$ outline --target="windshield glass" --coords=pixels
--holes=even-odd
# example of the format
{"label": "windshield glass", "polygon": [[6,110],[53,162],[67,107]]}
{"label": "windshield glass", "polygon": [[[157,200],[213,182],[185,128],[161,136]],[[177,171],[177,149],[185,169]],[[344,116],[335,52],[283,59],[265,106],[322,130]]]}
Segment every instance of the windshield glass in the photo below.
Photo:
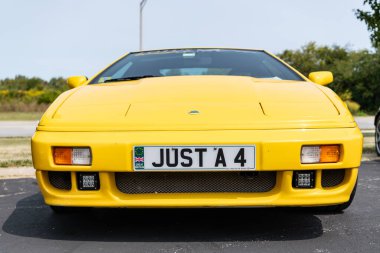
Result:
{"label": "windshield glass", "polygon": [[92,80],[91,84],[103,83],[108,80],[144,76],[152,76],[156,77],[167,76],[208,75],[248,76],[258,78],[269,78],[281,80],[303,80],[300,76],[285,65],[279,61],[263,51],[239,50],[215,49],[185,49],[181,50],[166,50],[131,53],[115,63]]}

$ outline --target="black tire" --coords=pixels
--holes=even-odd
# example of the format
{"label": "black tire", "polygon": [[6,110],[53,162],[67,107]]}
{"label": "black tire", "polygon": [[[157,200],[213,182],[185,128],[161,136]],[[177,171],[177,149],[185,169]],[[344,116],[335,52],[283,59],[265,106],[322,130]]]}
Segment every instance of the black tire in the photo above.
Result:
{"label": "black tire", "polygon": [[77,213],[81,213],[89,211],[89,208],[83,207],[74,207],[56,206],[50,206],[50,207],[54,213],[59,214]]}
{"label": "black tire", "polygon": [[326,206],[318,207],[313,210],[315,210],[319,212],[330,213],[339,213],[348,208],[352,203],[356,194],[357,182],[356,182],[355,186],[352,192],[348,201],[344,203],[336,205]]}
{"label": "black tire", "polygon": [[380,119],[378,119],[375,126],[376,127],[375,132],[375,147],[377,155],[380,156]]}

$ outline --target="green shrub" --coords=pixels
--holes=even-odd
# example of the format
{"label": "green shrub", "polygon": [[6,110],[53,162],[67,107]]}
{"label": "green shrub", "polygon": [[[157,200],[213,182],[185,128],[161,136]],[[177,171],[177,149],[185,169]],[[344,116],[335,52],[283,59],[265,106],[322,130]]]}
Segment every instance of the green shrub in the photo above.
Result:
{"label": "green shrub", "polygon": [[360,106],[359,104],[355,102],[350,100],[346,100],[345,102],[349,110],[353,115],[357,115],[358,114],[360,110]]}
{"label": "green shrub", "polygon": [[17,76],[13,79],[8,78],[0,81],[0,111],[5,112],[7,111],[12,112],[38,112],[46,110],[49,104],[54,101],[59,94],[68,89],[65,79],[61,78],[53,78],[48,82],[39,78],[34,77],[32,78],[28,78],[24,76]]}
{"label": "green shrub", "polygon": [[[334,82],[328,86],[341,96],[342,100],[352,100],[357,102],[361,107],[364,112],[375,112],[378,108],[380,104],[380,48],[374,51],[366,50],[350,50],[349,48],[336,46],[320,46],[313,42],[307,44],[298,50],[286,50],[279,54],[280,57],[293,66],[306,76],[311,72],[316,71],[332,71],[334,75]],[[357,106],[355,105],[350,109],[354,110]]]}
{"label": "green shrub", "polygon": [[49,104],[53,102],[59,95],[60,93],[56,91],[52,90],[49,90],[42,93],[42,94],[38,96],[38,101],[37,99],[38,104]]}

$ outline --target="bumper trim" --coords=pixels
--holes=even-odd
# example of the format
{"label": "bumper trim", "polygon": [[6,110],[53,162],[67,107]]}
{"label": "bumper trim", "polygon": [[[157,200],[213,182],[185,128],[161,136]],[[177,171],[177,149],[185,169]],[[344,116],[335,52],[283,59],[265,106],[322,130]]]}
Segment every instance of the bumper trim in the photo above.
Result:
{"label": "bumper trim", "polygon": [[224,207],[254,207],[295,206],[317,206],[341,204],[348,201],[351,193],[354,188],[358,174],[358,168],[346,169],[346,175],[343,182],[338,186],[327,189],[322,188],[321,181],[321,171],[317,170],[316,181],[316,188],[312,189],[296,189],[292,188],[292,171],[277,171],[277,184],[270,192],[258,193],[196,193],[186,194],[182,193],[166,194],[124,194],[117,190],[114,172],[100,172],[99,176],[103,186],[99,191],[79,191],[76,184],[75,180],[73,180],[73,187],[69,192],[56,189],[49,185],[46,171],[36,171],[37,179],[46,202],[48,205],[65,206],[113,207],[128,207],[132,208],[151,207]]}

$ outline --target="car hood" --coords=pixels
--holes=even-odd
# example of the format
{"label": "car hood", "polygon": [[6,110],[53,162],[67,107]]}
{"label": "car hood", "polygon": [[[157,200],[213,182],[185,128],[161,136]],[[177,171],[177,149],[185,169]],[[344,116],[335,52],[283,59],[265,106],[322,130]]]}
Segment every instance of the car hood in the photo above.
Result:
{"label": "car hood", "polygon": [[248,77],[220,76],[180,76],[178,77],[168,77],[148,78],[132,81],[83,86],[69,91],[56,101],[46,113],[40,122],[39,130],[68,131],[90,131],[163,130],[205,130],[303,128],[355,127],[354,120],[347,110],[329,89],[306,81],[286,81],[267,79],[259,79]]}

